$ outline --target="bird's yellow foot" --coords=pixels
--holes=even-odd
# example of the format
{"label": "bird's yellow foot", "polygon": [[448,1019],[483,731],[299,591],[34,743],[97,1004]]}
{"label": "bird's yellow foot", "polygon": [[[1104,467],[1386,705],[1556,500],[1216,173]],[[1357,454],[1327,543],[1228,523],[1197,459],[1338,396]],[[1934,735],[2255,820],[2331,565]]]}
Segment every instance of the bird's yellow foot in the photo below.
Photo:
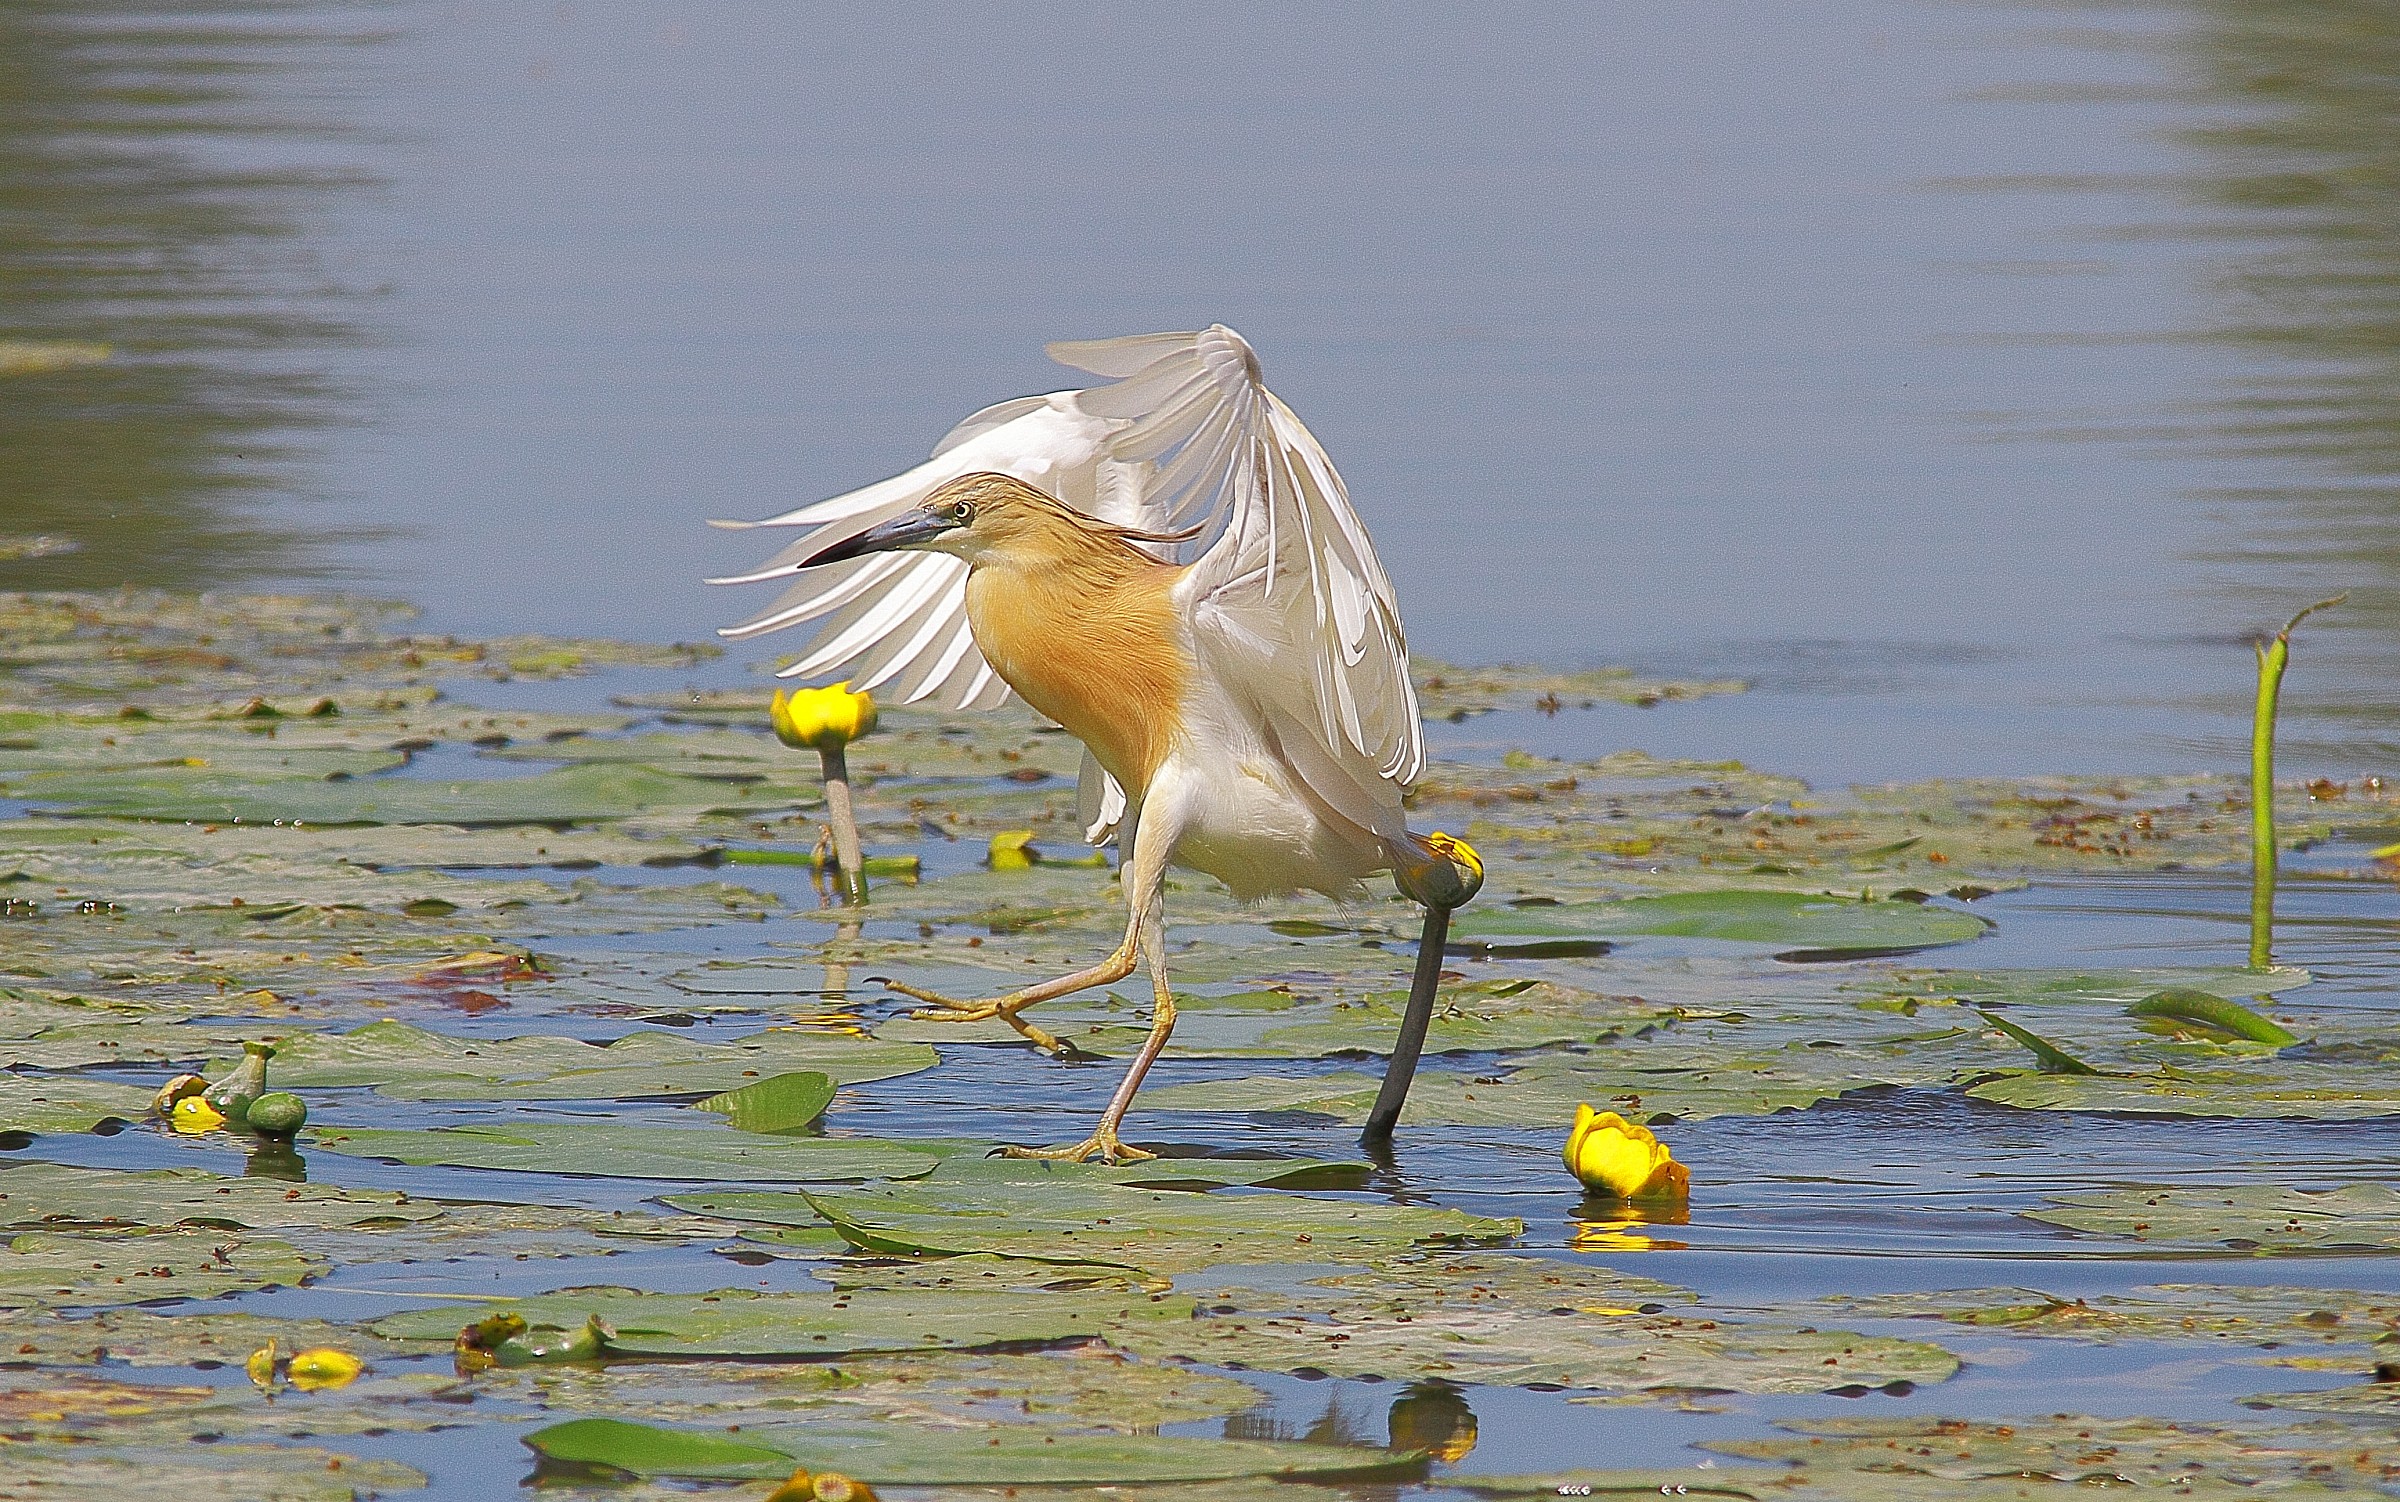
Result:
{"label": "bird's yellow foot", "polygon": [[1155,1159],[1157,1154],[1122,1143],[1111,1126],[1103,1125],[1089,1139],[1071,1146],[1039,1149],[1010,1146],[1001,1148],[1000,1155],[1007,1158],[1078,1162],[1085,1162],[1097,1157],[1104,1163],[1112,1166],[1128,1162]]}
{"label": "bird's yellow foot", "polygon": [[1023,1004],[1012,1004],[1006,1001],[961,1002],[894,981],[884,980],[886,988],[915,999],[931,1003],[930,1009],[910,1013],[911,1020],[947,1023],[973,1023],[997,1019],[1005,1021],[1038,1048],[1055,1055],[1063,1055],[1071,1051],[1070,1046],[1045,1030],[1023,1019],[1019,1014]]}

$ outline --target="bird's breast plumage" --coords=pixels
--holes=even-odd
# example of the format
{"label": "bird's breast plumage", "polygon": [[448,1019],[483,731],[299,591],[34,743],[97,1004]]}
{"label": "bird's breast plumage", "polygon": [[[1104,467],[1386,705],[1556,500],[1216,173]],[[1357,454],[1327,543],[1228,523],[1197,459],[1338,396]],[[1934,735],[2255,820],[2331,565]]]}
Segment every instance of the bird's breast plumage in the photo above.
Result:
{"label": "bird's breast plumage", "polygon": [[1169,591],[1182,570],[1163,565],[1101,571],[1054,559],[979,560],[967,583],[967,609],[976,644],[997,673],[1032,707],[1051,718],[1084,743],[1127,791],[1138,799],[1180,736],[1191,665],[1185,635]]}

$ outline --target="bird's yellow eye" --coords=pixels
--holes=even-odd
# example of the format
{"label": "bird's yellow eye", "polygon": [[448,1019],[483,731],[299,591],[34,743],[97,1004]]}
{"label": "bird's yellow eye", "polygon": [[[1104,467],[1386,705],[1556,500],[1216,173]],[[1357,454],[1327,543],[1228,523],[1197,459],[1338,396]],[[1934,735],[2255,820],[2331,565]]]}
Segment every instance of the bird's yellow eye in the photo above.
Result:
{"label": "bird's yellow eye", "polygon": [[972,524],[974,514],[974,507],[971,501],[961,500],[954,503],[951,509],[952,520],[957,524],[963,526]]}

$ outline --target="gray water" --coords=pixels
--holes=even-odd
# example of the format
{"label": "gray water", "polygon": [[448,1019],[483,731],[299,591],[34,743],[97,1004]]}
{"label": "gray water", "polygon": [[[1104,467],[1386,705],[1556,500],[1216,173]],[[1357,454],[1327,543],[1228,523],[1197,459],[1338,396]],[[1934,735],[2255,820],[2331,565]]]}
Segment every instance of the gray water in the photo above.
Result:
{"label": "gray water", "polygon": [[0,422],[0,531],[82,546],[0,565],[9,586],[333,581],[417,600],[438,628],[696,639],[760,603],[698,582],[755,556],[702,520],[766,513],[903,468],[966,410],[1073,380],[1041,357],[1045,339],[1231,322],[1342,464],[1391,567],[1419,653],[1749,677],[1753,696],[1552,725],[1561,747],[1727,755],[1835,781],[1978,771],[2192,769],[2238,760],[2251,634],[2344,587],[2352,603],[2307,627],[2291,681],[2293,766],[2343,775],[2389,765],[2400,730],[2400,300],[2393,199],[2400,28],[2374,3],[1785,3],[1770,7],[903,7],[234,3],[15,3],[0,14],[1,336],[113,341],[109,363],[8,379]]}

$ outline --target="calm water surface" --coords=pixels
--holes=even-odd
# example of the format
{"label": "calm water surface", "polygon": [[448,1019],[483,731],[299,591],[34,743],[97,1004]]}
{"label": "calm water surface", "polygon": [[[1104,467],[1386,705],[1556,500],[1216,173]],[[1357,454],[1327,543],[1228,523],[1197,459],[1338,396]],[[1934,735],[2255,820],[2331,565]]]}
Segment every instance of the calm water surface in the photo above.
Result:
{"label": "calm water surface", "polygon": [[2353,603],[2310,629],[2292,680],[2298,765],[2340,773],[2388,766],[2400,731],[2400,238],[2393,235],[2400,28],[2365,2],[1965,5],[1906,0],[1563,16],[1535,6],[1348,11],[912,8],[905,15],[731,3],[667,13],[632,4],[19,3],[0,13],[1,338],[108,342],[109,362],[9,377],[0,417],[0,531],[81,545],[0,565],[8,585],[331,578],[420,600],[441,627],[696,638],[756,603],[696,582],[751,557],[701,520],[763,513],[901,468],[967,409],[1068,381],[1040,357],[1046,338],[1231,321],[1346,468],[1397,579],[1420,652],[1749,676],[1762,690],[1744,700],[1554,726],[1559,748],[1730,754],[1823,778],[2222,765],[2237,751],[2245,636],[2342,587]]}

